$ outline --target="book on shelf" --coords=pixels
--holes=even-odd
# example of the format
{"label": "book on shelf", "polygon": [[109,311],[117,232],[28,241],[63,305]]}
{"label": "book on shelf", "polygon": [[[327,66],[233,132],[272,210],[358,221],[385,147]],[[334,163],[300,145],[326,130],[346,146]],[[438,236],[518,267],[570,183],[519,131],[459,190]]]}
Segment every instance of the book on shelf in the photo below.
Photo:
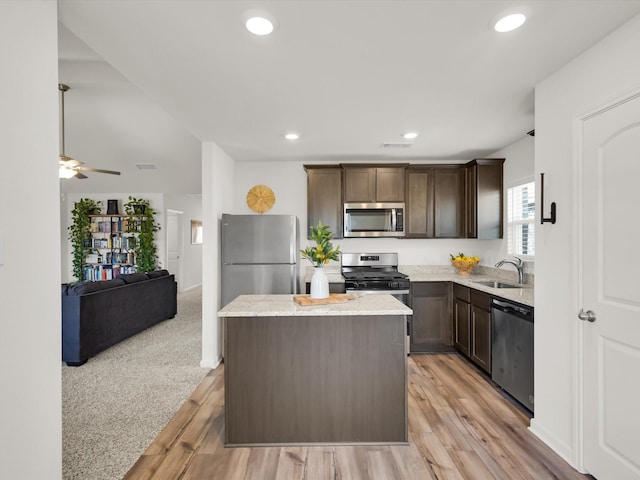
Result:
{"label": "book on shelf", "polygon": [[86,265],[83,270],[85,280],[93,281],[110,280],[116,278],[121,274],[136,273],[136,266],[118,265],[105,265],[102,264],[98,265]]}

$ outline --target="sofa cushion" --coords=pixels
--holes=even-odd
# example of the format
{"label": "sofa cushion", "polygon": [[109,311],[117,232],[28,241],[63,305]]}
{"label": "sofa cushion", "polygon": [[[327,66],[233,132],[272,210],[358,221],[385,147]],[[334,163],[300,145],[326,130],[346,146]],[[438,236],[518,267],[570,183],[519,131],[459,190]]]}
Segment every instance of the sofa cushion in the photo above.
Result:
{"label": "sofa cushion", "polygon": [[125,284],[125,282],[119,278],[111,280],[99,281],[86,281],[77,283],[73,285],[68,288],[68,295],[81,295],[85,294],[117,287]]}
{"label": "sofa cushion", "polygon": [[67,295],[69,286],[67,283],[63,283],[62,285],[61,283],[61,294],[63,295]]}
{"label": "sofa cushion", "polygon": [[148,271],[146,275],[150,278],[155,278],[169,275],[169,274],[168,270],[164,269],[160,269],[162,270],[158,270],[149,272]]}
{"label": "sofa cushion", "polygon": [[146,274],[142,273],[132,273],[128,274],[122,274],[118,276],[118,279],[122,279],[125,283],[129,284],[142,281],[148,280],[149,278]]}

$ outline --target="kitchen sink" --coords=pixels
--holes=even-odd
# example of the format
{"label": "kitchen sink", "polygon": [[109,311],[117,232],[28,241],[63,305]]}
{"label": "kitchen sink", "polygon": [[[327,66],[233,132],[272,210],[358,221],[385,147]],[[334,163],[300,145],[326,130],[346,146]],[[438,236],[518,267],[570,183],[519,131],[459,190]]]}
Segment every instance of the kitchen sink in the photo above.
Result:
{"label": "kitchen sink", "polygon": [[506,283],[504,283],[497,281],[474,281],[474,283],[485,286],[493,288],[522,288],[519,286]]}

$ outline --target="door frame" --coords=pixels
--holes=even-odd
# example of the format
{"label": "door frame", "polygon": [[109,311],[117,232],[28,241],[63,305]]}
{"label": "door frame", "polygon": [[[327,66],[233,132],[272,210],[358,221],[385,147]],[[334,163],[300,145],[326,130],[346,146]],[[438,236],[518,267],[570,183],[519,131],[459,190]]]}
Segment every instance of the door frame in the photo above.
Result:
{"label": "door frame", "polygon": [[[178,271],[176,272],[176,279],[178,286],[178,291],[182,291],[181,284],[183,284],[184,272],[183,258],[184,256],[184,238],[183,211],[172,209],[166,209],[167,227],[169,226],[168,216],[176,216],[177,241]],[[166,251],[167,267],[169,262],[169,228],[167,228],[165,236]]]}
{"label": "door frame", "polygon": [[585,122],[625,103],[640,97],[640,86],[632,90],[608,99],[594,106],[575,116],[573,122],[574,149],[573,162],[573,188],[575,193],[572,199],[572,209],[575,213],[572,228],[572,232],[574,240],[573,268],[574,288],[572,294],[575,315],[573,321],[574,329],[573,342],[575,349],[575,355],[573,384],[574,396],[573,400],[574,440],[573,457],[574,465],[582,472],[586,472],[584,465],[585,431],[584,389],[585,331],[585,322],[577,320],[577,314],[583,305],[583,285],[582,278],[583,272],[584,252],[581,236],[584,211],[581,200],[584,192],[582,179],[584,174],[582,162],[583,154],[584,128]]}

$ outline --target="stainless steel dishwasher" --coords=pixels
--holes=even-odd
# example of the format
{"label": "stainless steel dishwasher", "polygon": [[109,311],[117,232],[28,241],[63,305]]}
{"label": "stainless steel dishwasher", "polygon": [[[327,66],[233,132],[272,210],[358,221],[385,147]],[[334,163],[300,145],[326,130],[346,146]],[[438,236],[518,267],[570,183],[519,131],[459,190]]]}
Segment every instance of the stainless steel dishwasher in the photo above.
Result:
{"label": "stainless steel dishwasher", "polygon": [[532,412],[534,411],[534,308],[501,299],[492,298],[491,303],[492,335],[492,360],[491,377],[494,382]]}

